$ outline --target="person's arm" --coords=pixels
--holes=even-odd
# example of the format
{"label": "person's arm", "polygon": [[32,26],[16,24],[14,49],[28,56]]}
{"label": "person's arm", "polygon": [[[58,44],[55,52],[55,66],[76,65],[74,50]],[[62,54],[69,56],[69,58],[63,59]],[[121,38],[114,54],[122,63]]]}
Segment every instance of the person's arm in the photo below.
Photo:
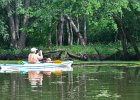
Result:
{"label": "person's arm", "polygon": [[38,58],[39,60],[43,59],[43,57],[42,50],[40,50],[38,54],[39,55]]}

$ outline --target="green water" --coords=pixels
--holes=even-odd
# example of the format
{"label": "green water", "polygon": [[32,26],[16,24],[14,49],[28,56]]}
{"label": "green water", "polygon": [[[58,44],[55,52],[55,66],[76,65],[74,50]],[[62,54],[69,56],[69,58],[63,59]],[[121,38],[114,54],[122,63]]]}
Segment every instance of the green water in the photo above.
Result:
{"label": "green water", "polygon": [[99,70],[97,66],[90,66],[90,67],[83,65],[85,66],[80,66],[76,65],[78,66],[73,66],[74,70],[73,72],[63,72],[61,76],[57,76],[53,74],[49,76],[42,72],[35,74],[32,73],[31,76],[28,72],[28,74],[13,73],[1,73],[0,76],[0,100],[139,100],[140,96],[140,79],[139,74],[136,74],[135,69],[135,68],[124,69],[123,67],[118,69],[115,67],[102,66]]}

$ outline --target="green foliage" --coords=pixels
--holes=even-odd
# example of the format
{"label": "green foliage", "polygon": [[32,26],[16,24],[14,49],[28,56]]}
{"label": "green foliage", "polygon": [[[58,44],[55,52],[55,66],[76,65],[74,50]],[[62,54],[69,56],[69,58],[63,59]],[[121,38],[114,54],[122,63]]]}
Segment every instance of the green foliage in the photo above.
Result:
{"label": "green foliage", "polygon": [[8,49],[0,49],[0,52],[3,54],[18,54],[18,50]]}
{"label": "green foliage", "polygon": [[[0,43],[4,41],[6,42],[3,44],[9,45],[9,41],[4,40],[9,40],[10,36],[9,31],[10,27],[8,27],[9,22],[7,20],[10,15],[13,15],[18,14],[18,15],[20,19],[20,25],[22,25],[23,21],[22,19],[25,13],[29,16],[29,24],[27,28],[21,26],[19,32],[23,31],[27,32],[27,39],[26,46],[46,46],[48,39],[48,33],[52,33],[52,39],[55,44],[55,40],[56,36],[55,36],[57,24],[60,19],[60,17],[66,14],[70,16],[73,20],[76,25],[77,25],[77,17],[79,18],[80,30],[80,31],[83,36],[83,15],[87,16],[86,17],[87,27],[87,31],[88,43],[94,44],[94,43],[98,42],[107,43],[114,42],[118,40],[118,31],[117,27],[112,18],[111,14],[116,14],[120,15],[124,22],[126,28],[129,29],[131,35],[134,36],[139,42],[140,33],[139,35],[140,27],[139,25],[140,21],[140,2],[137,0],[40,0],[32,0],[29,8],[24,7],[24,3],[23,0],[16,0],[19,1],[13,0],[1,0],[0,3],[0,11],[2,12],[0,15]],[[6,11],[7,10],[5,10],[8,4],[10,4],[13,10],[8,15]],[[64,34],[68,34],[66,32],[66,26],[64,29]],[[74,40],[77,40],[77,36],[75,34]],[[65,38],[64,43],[68,42]]]}
{"label": "green foliage", "polygon": [[29,48],[21,49],[23,50],[13,49],[4,49],[0,48],[0,54],[29,54],[30,53],[30,49]]}
{"label": "green foliage", "polygon": [[5,41],[9,39],[9,34],[7,32],[7,27],[4,21],[3,22],[3,18],[1,18],[0,21],[0,34],[3,38]]}
{"label": "green foliage", "polygon": [[8,30],[8,26],[7,26],[5,21],[3,17],[0,15],[0,40],[1,44],[0,42],[0,47],[4,47],[8,46],[9,38]]}
{"label": "green foliage", "polygon": [[0,5],[3,9],[5,6],[8,6],[6,5],[10,3],[15,0],[0,0]]}
{"label": "green foliage", "polygon": [[95,47],[101,54],[110,54],[115,53],[118,49],[122,50],[121,46],[119,42],[115,42],[117,43],[112,43],[102,44],[100,43],[90,44],[85,47],[84,47],[80,45],[66,46],[58,46],[60,47],[56,46],[52,47],[51,49],[52,51],[56,49],[60,49],[65,50],[71,53],[76,54],[97,54],[96,49],[95,51]]}

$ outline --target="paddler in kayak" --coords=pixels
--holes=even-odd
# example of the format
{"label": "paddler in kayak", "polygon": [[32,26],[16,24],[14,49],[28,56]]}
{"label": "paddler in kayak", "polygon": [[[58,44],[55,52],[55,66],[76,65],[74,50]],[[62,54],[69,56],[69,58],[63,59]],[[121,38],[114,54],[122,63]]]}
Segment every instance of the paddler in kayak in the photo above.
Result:
{"label": "paddler in kayak", "polygon": [[44,62],[48,63],[52,63],[52,62],[51,58],[46,58],[46,61]]}
{"label": "paddler in kayak", "polygon": [[37,51],[39,49],[37,49],[33,47],[32,49],[31,47],[31,52],[28,56],[28,62],[30,63],[37,64],[35,63],[40,63],[40,60],[44,59],[43,58],[42,50],[39,50],[38,54]]}

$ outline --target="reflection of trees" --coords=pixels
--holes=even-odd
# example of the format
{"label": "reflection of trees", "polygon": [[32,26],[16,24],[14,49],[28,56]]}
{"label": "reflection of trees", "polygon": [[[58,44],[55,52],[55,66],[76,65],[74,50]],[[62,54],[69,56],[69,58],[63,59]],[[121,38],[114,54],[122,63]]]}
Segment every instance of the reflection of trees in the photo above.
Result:
{"label": "reflection of trees", "polygon": [[67,90],[67,97],[70,98],[74,99],[73,92],[73,73],[72,72],[68,73],[69,78],[68,76]]}
{"label": "reflection of trees", "polygon": [[[2,76],[0,76],[0,90],[1,88],[0,96],[2,96],[2,99],[0,99],[1,100],[21,100],[21,98],[24,100],[29,100],[30,97],[33,100],[39,99],[44,100],[88,100],[89,98],[92,100],[92,96],[94,99],[107,98],[126,100],[129,96],[129,98],[136,100],[139,98],[139,83],[140,79],[139,77],[135,77],[134,73],[135,69],[131,68],[124,68],[123,73],[121,68],[118,72],[118,69],[116,69],[117,73],[113,72],[113,73],[109,71],[111,71],[115,69],[108,69],[108,66],[106,71],[105,67],[104,69],[103,69],[99,72],[94,73],[92,69],[88,74],[87,71],[87,67],[83,66],[84,67],[80,66],[80,71],[82,71],[77,73],[69,72],[65,72],[60,76],[58,77],[53,74],[49,77],[47,75],[40,73],[37,74],[41,75],[40,79],[38,77],[36,86],[37,84],[36,92],[33,92],[29,81],[29,77],[31,82],[31,76],[16,74],[9,74]],[[38,84],[38,80],[39,80],[43,81]],[[36,78],[33,75],[32,78]],[[126,95],[129,95],[127,98]],[[114,97],[117,96],[119,97]]]}
{"label": "reflection of trees", "polygon": [[6,94],[9,93],[9,86],[10,82],[7,80],[10,80],[8,76],[7,78],[4,74],[1,74],[0,77],[0,100],[5,100],[9,97],[4,95],[8,95]]}
{"label": "reflection of trees", "polygon": [[[37,86],[40,85],[37,83],[36,86],[37,84],[36,92],[32,91],[32,89],[30,81],[36,81],[32,78],[36,78],[35,77],[34,75],[29,76],[27,75],[31,75],[29,73],[25,75],[17,74],[9,74],[9,79],[2,81],[3,82],[4,82],[3,88],[5,91],[5,98],[11,98],[8,100],[20,100],[21,98],[26,100],[26,99],[30,98],[34,99],[38,98],[42,98],[42,100],[46,100],[45,98],[52,100],[56,99],[65,100],[66,98],[73,99],[74,99],[74,95],[73,86],[74,85],[73,78],[73,73],[71,72],[67,72],[58,77],[54,75],[53,75],[50,77],[49,77],[46,75],[42,76],[44,75],[41,73],[38,73],[39,75],[41,74],[42,78],[41,80],[42,80],[41,86]],[[38,77],[37,82],[40,80]],[[34,74],[36,73],[31,73]],[[40,89],[41,87],[41,91]]]}
{"label": "reflection of trees", "polygon": [[[49,84],[50,88],[49,86],[49,91],[51,91],[51,99],[49,100],[56,100],[54,99],[58,100],[56,99],[65,100],[67,97],[68,92],[69,94],[69,88],[70,90],[71,86],[72,81],[71,81],[73,77],[71,77],[72,75],[71,71],[70,73],[68,72],[69,73],[64,73],[60,76],[56,77],[58,76],[55,76],[51,77],[51,82],[48,82],[52,84]],[[54,95],[55,93],[55,97]]]}
{"label": "reflection of trees", "polygon": [[[123,70],[124,74],[123,72],[123,79],[119,80],[118,79],[117,88],[118,91],[117,91],[121,96],[121,98],[122,100],[127,99],[133,98],[133,100],[137,100],[138,97],[139,99],[139,84],[138,79],[139,79],[137,74],[136,76],[135,70],[137,70],[137,68],[132,68],[124,67]],[[127,96],[129,97],[125,96],[127,94],[131,95],[133,96]],[[134,94],[136,95],[133,95]]]}
{"label": "reflection of trees", "polygon": [[[11,97],[10,95],[10,100],[19,100],[19,97],[22,93],[22,95],[26,94],[26,87],[25,89],[26,85],[25,80],[23,80],[23,75],[17,74],[11,74],[10,85],[10,93]],[[25,99],[26,99],[26,98],[25,97]]]}
{"label": "reflection of trees", "polygon": [[86,98],[86,80],[87,82],[86,76],[87,78],[86,73],[84,65],[83,67],[81,66],[83,70],[82,73],[80,73],[76,74],[76,79],[75,77],[72,73],[73,76],[71,76],[72,80],[71,78],[71,83],[68,85],[72,87],[71,88],[69,87],[70,90],[66,92],[69,92],[69,96],[71,99],[72,100],[76,99],[77,100],[86,100],[85,96]]}
{"label": "reflection of trees", "polygon": [[66,100],[66,99],[70,100],[74,99],[73,88],[73,73],[71,72],[65,72],[60,76],[58,77],[53,75],[50,77],[48,79],[48,76],[46,80],[46,78],[42,80],[46,82],[47,80],[47,88],[45,85],[45,91],[43,91],[47,93],[45,94],[50,96],[46,97],[49,99],[47,100]]}

